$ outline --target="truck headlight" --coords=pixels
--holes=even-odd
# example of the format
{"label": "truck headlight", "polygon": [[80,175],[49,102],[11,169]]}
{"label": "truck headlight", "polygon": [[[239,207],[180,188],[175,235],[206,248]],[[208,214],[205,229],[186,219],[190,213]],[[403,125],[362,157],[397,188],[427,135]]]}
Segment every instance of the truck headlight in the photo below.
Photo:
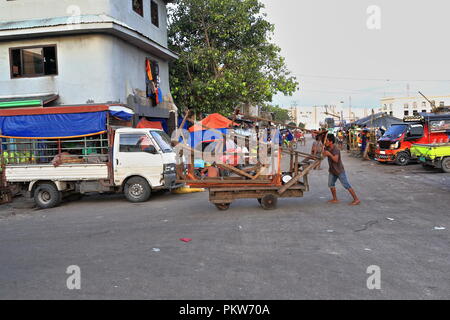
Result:
{"label": "truck headlight", "polygon": [[398,149],[400,145],[400,142],[398,141],[394,142],[396,143],[391,144],[390,148],[391,150]]}
{"label": "truck headlight", "polygon": [[166,174],[175,173],[176,171],[176,164],[172,163],[170,164],[165,164],[164,167],[164,173]]}

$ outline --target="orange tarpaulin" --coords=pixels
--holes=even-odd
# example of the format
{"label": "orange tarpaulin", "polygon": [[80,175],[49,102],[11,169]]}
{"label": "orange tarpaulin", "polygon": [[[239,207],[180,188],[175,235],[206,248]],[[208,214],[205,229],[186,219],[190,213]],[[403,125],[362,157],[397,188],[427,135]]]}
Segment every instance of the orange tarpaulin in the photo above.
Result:
{"label": "orange tarpaulin", "polygon": [[142,119],[137,126],[137,128],[145,128],[158,129],[163,130],[163,128],[161,122],[147,121],[149,120],[143,119]]}
{"label": "orange tarpaulin", "polygon": [[[229,127],[237,124],[223,116],[217,113],[210,115],[201,121],[197,124],[188,129],[190,132],[208,130],[208,128],[218,129],[224,128],[228,128]],[[201,125],[205,125],[207,128],[206,128]]]}

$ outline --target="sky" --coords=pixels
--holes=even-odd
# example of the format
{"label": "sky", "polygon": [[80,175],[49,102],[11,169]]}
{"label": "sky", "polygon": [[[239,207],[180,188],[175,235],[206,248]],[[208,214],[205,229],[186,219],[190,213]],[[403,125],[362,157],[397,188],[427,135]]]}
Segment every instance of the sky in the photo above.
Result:
{"label": "sky", "polygon": [[[341,101],[348,105],[351,100],[352,107],[379,107],[381,98],[388,96],[403,97],[417,95],[419,90],[426,95],[450,95],[450,50],[448,13],[450,12],[450,1],[445,0],[278,0],[259,0],[266,5],[265,11],[268,20],[276,26],[272,41],[281,48],[289,70],[296,76],[300,84],[300,90],[291,97],[277,95],[272,102],[286,108],[294,105],[303,106],[333,104],[338,106]],[[373,11],[367,12],[368,8],[373,5],[379,7],[379,16]],[[370,28],[379,27],[379,29],[368,29],[368,19]]]}

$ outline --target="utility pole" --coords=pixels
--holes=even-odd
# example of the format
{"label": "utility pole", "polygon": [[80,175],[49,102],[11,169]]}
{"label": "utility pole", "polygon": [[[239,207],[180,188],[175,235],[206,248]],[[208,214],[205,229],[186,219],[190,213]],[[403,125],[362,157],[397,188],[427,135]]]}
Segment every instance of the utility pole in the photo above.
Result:
{"label": "utility pole", "polygon": [[352,119],[351,111],[352,105],[352,99],[350,95],[349,100],[349,118],[351,122]]}

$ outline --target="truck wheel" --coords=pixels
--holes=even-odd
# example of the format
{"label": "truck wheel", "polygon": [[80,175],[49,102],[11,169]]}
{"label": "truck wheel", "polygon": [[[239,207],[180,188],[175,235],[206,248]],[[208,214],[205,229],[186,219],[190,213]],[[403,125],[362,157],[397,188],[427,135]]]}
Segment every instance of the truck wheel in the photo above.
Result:
{"label": "truck wheel", "polygon": [[450,173],[450,157],[447,157],[443,159],[441,165],[442,163],[442,170],[446,173]]}
{"label": "truck wheel", "polygon": [[40,184],[34,192],[34,200],[36,204],[39,208],[44,209],[52,208],[58,206],[61,202],[62,197],[60,193],[54,184]]}
{"label": "truck wheel", "polygon": [[409,162],[410,161],[410,157],[408,153],[406,152],[400,152],[397,156],[395,162],[398,165],[402,166],[406,166]]}
{"label": "truck wheel", "polygon": [[261,200],[261,205],[264,210],[272,210],[276,209],[278,198],[274,195],[270,194],[266,194]]}
{"label": "truck wheel", "polygon": [[126,182],[124,190],[125,196],[128,201],[135,203],[144,202],[148,201],[151,195],[151,189],[147,181],[140,177],[136,177],[130,179]]}

